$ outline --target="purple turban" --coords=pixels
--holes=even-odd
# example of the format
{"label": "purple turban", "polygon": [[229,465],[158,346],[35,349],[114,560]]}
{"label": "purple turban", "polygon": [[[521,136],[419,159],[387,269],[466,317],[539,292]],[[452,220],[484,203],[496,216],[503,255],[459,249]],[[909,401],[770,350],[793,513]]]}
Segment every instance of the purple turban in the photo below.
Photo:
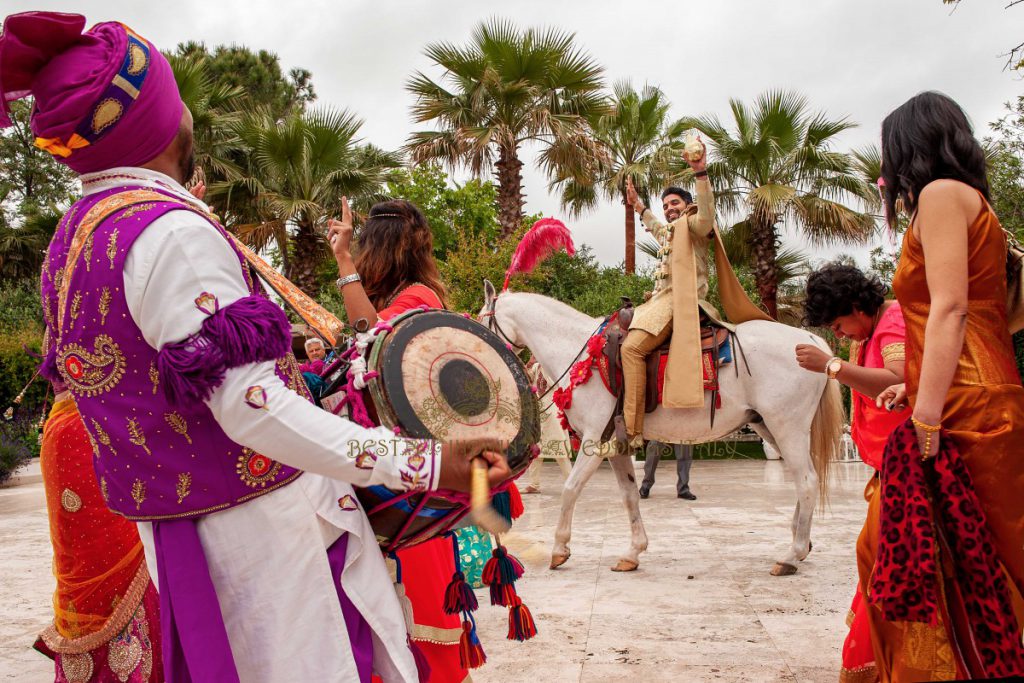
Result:
{"label": "purple turban", "polygon": [[158,156],[173,141],[179,129],[183,106],[170,65],[156,47],[118,22],[102,22],[83,34],[86,19],[81,15],[50,12],[29,12],[7,16],[0,37],[0,128],[11,125],[8,102],[32,95],[36,100],[30,123],[37,145],[80,174],[121,166],[139,166]]}

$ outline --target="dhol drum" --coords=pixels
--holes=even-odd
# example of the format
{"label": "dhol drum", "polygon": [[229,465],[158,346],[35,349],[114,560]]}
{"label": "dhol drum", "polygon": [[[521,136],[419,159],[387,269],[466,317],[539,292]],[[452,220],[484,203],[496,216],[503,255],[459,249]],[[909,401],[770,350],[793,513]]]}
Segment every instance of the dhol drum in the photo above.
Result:
{"label": "dhol drum", "polygon": [[[475,438],[493,438],[508,442],[507,460],[514,475],[525,470],[536,453],[540,432],[539,405],[521,361],[496,334],[477,322],[457,313],[440,310],[414,310],[392,319],[389,331],[380,331],[367,353],[368,389],[380,423],[408,437],[453,441]],[[389,551],[419,543],[452,529],[469,511],[467,498],[435,492],[404,496],[380,485],[356,490],[382,548]]]}

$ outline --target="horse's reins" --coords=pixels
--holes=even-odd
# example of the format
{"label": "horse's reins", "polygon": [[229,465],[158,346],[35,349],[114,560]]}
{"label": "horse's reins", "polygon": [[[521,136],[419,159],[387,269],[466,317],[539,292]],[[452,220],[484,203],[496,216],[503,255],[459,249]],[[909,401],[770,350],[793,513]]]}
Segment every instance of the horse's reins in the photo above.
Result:
{"label": "horse's reins", "polygon": [[[558,387],[559,383],[570,371],[579,358],[581,354],[585,351],[590,340],[608,322],[607,318],[600,323],[593,333],[587,336],[586,340],[580,350],[574,356],[567,367],[556,380],[550,383],[548,389],[538,396],[538,402]],[[496,308],[497,296],[491,302],[487,310],[480,316],[489,318],[488,323],[488,329],[497,334],[509,345],[516,348],[526,348],[515,344],[510,340],[499,324],[496,317]]]}

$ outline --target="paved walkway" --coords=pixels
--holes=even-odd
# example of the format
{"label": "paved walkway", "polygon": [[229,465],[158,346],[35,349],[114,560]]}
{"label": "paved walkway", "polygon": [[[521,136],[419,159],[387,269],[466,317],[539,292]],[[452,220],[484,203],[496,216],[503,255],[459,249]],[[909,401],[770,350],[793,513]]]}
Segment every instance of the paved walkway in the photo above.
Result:
{"label": "paved walkway", "polygon": [[[816,516],[812,536],[815,548],[794,577],[772,577],[767,573],[788,545],[795,493],[780,461],[695,461],[690,485],[700,500],[691,503],[674,498],[674,462],[663,463],[650,499],[641,502],[650,542],[638,571],[621,575],[608,571],[628,543],[628,527],[612,474],[606,464],[593,478],[576,510],[571,560],[557,572],[546,569],[558,507],[561,476],[555,463],[545,463],[542,493],[524,497],[527,513],[505,541],[528,569],[519,587],[538,624],[539,636],[523,644],[506,641],[507,609],[490,606],[482,591],[477,621],[490,662],[472,676],[478,683],[542,681],[722,681],[835,683],[844,624],[855,581],[853,547],[866,510],[861,494],[869,470],[861,464],[835,464],[830,509]],[[0,490],[0,682],[41,683],[54,680],[47,660],[29,649],[35,633],[49,620],[53,582],[41,483]]]}

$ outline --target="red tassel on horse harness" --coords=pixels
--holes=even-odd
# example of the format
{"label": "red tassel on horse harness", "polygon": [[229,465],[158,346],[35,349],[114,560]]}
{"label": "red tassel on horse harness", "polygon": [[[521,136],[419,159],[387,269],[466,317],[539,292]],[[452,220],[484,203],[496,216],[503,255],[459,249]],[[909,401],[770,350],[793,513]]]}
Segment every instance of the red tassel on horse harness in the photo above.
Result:
{"label": "red tassel on horse harness", "polygon": [[518,596],[516,596],[509,612],[509,628],[507,639],[522,642],[531,638],[537,635],[536,625],[530,611]]}
{"label": "red tassel on horse harness", "polygon": [[486,656],[475,630],[475,624],[471,622],[472,616],[469,620],[463,621],[462,626],[463,632],[460,638],[459,651],[461,665],[467,669],[478,668],[486,662]]}

